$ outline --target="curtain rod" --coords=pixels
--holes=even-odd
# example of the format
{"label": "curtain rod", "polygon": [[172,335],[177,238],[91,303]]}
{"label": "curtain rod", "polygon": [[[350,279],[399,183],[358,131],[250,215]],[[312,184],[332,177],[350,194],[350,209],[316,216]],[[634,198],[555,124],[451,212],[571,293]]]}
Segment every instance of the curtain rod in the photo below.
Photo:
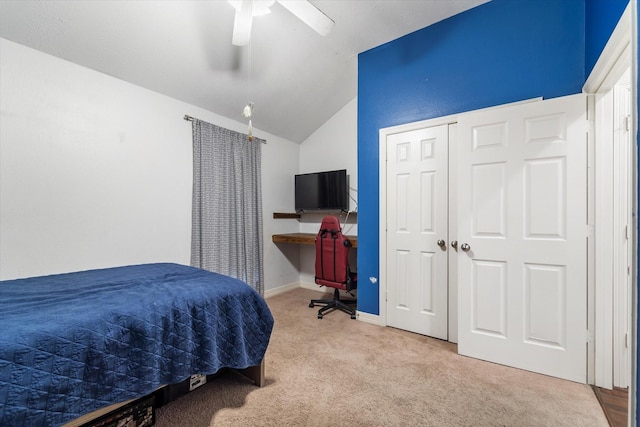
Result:
{"label": "curtain rod", "polygon": [[[186,114],[185,114],[183,118],[186,121],[193,121],[194,119],[194,117],[190,116]],[[264,140],[261,140],[262,143],[266,145],[268,143]]]}

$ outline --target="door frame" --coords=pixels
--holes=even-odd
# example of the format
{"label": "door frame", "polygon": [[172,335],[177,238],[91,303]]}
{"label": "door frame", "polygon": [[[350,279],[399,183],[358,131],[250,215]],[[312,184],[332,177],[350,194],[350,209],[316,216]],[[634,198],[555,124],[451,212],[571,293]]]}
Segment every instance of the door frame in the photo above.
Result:
{"label": "door frame", "polygon": [[[632,27],[631,4],[626,8],[583,87],[583,92],[589,95],[592,132],[590,131],[594,157],[591,164],[595,170],[595,193],[589,214],[594,214],[595,240],[595,259],[602,259],[612,253],[614,212],[605,208],[614,206],[612,190],[614,181],[613,158],[613,146],[599,143],[613,137],[613,124],[607,117],[613,116],[613,102],[612,89],[627,69],[632,68],[632,54],[631,43]],[[589,366],[589,383],[602,387],[611,388],[613,384],[613,362],[612,351],[614,343],[614,294],[611,279],[614,273],[612,264],[598,264],[602,267],[594,274],[594,293],[589,295],[589,301],[595,313],[595,319],[590,319],[589,329],[595,331],[595,344],[593,348],[594,363]],[[636,354],[632,345],[629,397],[630,397],[629,414],[635,413],[634,405],[635,376]],[[632,326],[635,327],[637,319],[637,309],[635,298],[632,298]],[[636,205],[635,192],[634,188],[631,204],[633,210]],[[632,171],[636,168],[635,156],[633,156]],[[633,341],[636,333],[629,331]],[[635,229],[635,224],[631,223],[630,227]],[[632,104],[632,110],[637,108]]]}
{"label": "door frame", "polygon": [[614,201],[614,206],[624,206],[614,213],[614,229],[618,228],[618,233],[614,233],[614,250],[613,254],[614,276],[614,342],[613,359],[614,363],[613,376],[613,386],[628,387],[630,380],[630,358],[631,311],[630,306],[632,281],[630,268],[631,264],[632,242],[630,233],[633,220],[631,213],[631,151],[632,135],[630,123],[631,113],[631,70],[627,69],[624,77],[613,88],[614,104],[614,120],[619,120],[624,114],[625,130],[620,130],[620,120],[614,130],[614,164],[620,165],[614,169]]}
{"label": "door frame", "polygon": [[[604,146],[598,142],[613,136],[613,124],[604,118],[613,115],[612,89],[627,69],[632,69],[632,75],[637,75],[637,64],[634,64],[634,57],[632,37],[634,32],[636,12],[634,2],[629,2],[582,89],[584,93],[588,94],[591,101],[590,110],[595,116],[593,121],[596,153],[593,164],[599,177],[603,177],[607,184],[613,184],[613,148]],[[607,285],[613,272],[612,268],[608,268],[595,275],[595,290],[592,299],[597,323],[594,321],[595,341],[595,351],[592,378],[596,386],[610,387],[613,383],[613,327],[615,313],[613,288]],[[636,289],[637,279],[637,222],[632,222],[628,225],[632,231],[630,235],[632,256],[631,269],[632,292],[631,299],[631,328],[629,332],[631,344],[628,421],[633,425],[636,418],[636,405],[635,392],[636,388],[637,350],[636,335],[638,316]],[[600,209],[600,216],[596,213],[595,221],[596,239],[595,251],[597,260],[612,245],[607,231],[612,229],[614,215],[599,208],[614,200],[612,196],[602,191],[596,191],[593,209]],[[632,188],[630,205],[635,212],[637,208],[637,185],[635,172],[638,166],[637,161],[636,144],[632,142],[631,170],[628,177]],[[635,125],[637,121],[636,101],[632,101],[632,135],[636,135]],[[632,90],[632,99],[638,91]],[[596,181],[595,185],[603,185]]]}

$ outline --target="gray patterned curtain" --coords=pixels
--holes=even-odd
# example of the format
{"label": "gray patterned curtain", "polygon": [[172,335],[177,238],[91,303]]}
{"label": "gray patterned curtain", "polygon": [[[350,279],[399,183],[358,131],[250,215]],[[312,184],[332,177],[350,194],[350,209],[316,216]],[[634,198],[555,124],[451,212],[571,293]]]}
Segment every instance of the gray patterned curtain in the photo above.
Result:
{"label": "gray patterned curtain", "polygon": [[193,189],[191,265],[197,267],[231,276],[245,281],[262,295],[264,291],[261,184],[261,147],[263,140],[255,138],[250,143],[246,135],[195,119],[193,119],[192,127],[193,137]]}

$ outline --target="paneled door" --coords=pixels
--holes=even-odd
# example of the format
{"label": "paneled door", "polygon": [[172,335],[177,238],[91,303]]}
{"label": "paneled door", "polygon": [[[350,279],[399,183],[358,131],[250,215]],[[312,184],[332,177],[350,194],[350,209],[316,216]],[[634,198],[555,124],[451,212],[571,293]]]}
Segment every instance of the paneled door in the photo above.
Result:
{"label": "paneled door", "polygon": [[586,383],[587,303],[587,144],[586,99],[582,94],[465,114],[458,119],[458,263],[459,321],[458,350],[459,354],[579,382]]}
{"label": "paneled door", "polygon": [[442,339],[447,339],[448,311],[447,233],[448,219],[448,126],[444,125],[389,135],[387,139],[387,257],[387,325]]}

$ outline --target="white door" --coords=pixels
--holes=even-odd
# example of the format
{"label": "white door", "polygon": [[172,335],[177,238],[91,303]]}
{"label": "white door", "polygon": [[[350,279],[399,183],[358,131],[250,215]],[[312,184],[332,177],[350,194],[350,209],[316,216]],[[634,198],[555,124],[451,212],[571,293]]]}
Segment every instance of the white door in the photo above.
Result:
{"label": "white door", "polygon": [[393,134],[387,137],[387,200],[387,325],[442,339],[447,339],[447,293],[448,279],[447,275],[448,221],[448,125]]}
{"label": "white door", "polygon": [[587,299],[587,144],[586,99],[582,94],[566,97],[464,114],[458,120],[458,230],[459,354],[580,382],[586,382]]}

